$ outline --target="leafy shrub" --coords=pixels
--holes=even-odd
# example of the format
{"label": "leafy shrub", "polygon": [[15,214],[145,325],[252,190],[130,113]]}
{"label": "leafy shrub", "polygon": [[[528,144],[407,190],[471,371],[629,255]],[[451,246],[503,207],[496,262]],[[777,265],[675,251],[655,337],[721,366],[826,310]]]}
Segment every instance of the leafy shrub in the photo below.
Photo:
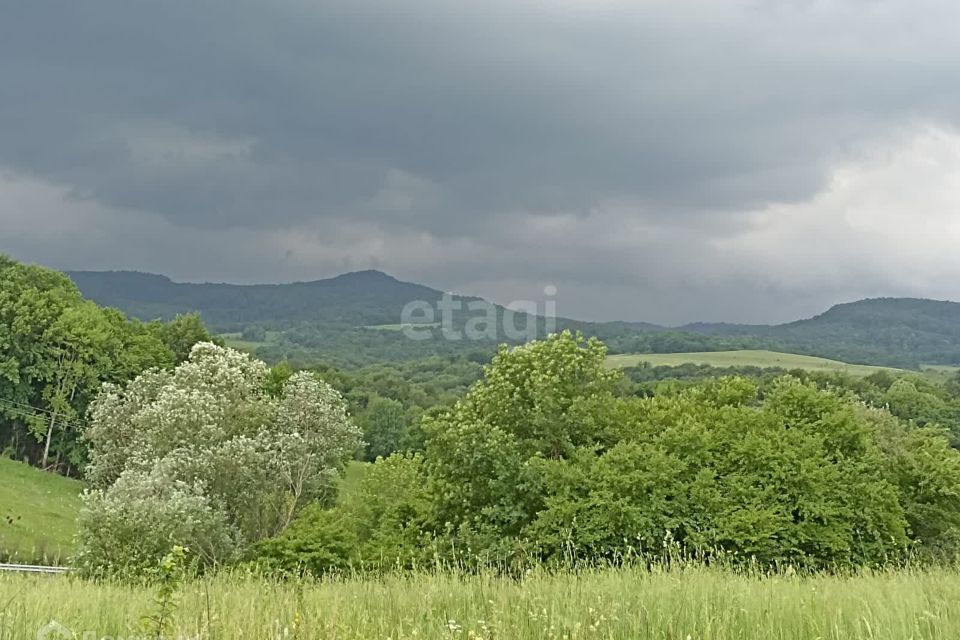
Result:
{"label": "leafy shrub", "polygon": [[906,523],[897,488],[884,477],[882,453],[870,437],[870,430],[847,401],[786,378],[760,407],[750,406],[742,379],[721,380],[671,397],[637,401],[632,435],[601,456],[585,451],[571,460],[542,463],[549,493],[546,507],[523,534],[541,544],[547,557],[573,553],[580,558],[616,558],[639,552],[661,555],[665,539],[700,557],[721,554],[753,562],[813,566],[878,563],[895,557],[907,547]]}
{"label": "leafy shrub", "polygon": [[429,563],[433,542],[429,514],[430,503],[425,484],[422,456],[398,454],[385,459],[380,458],[368,468],[353,499],[337,508],[324,509],[317,503],[305,509],[282,535],[260,542],[254,549],[254,560],[261,566],[288,572],[303,572],[319,575],[343,570],[349,566],[359,569],[375,570],[408,568]]}
{"label": "leafy shrub", "polygon": [[320,576],[328,573],[347,570],[356,551],[357,540],[349,515],[338,509],[325,510],[317,503],[304,509],[293,523],[279,536],[261,541],[252,548],[252,557],[260,567],[282,573],[299,575],[305,573]]}
{"label": "leafy shrub", "polygon": [[359,421],[366,444],[365,459],[372,461],[380,457],[385,457],[401,449],[407,439],[410,420],[402,404],[395,400],[377,396],[370,400],[365,411]]}
{"label": "leafy shrub", "polygon": [[239,534],[229,522],[225,513],[212,504],[201,486],[175,480],[158,469],[148,473],[127,470],[108,491],[99,489],[86,493],[79,521],[78,545],[80,549],[74,562],[87,575],[134,574],[154,566],[177,544],[187,547],[206,565],[222,564],[235,559],[239,544]]}
{"label": "leafy shrub", "polygon": [[334,476],[360,445],[359,431],[348,417],[344,400],[329,386],[307,373],[295,373],[284,380],[279,395],[270,391],[266,365],[244,354],[203,342],[192,349],[189,360],[171,371],[149,371],[123,388],[107,387],[93,406],[93,423],[86,436],[92,446],[88,477],[93,488],[80,519],[82,566],[91,571],[123,572],[153,565],[175,544],[193,548],[204,565],[215,565],[238,554],[251,544],[282,532],[305,504],[329,497]]}

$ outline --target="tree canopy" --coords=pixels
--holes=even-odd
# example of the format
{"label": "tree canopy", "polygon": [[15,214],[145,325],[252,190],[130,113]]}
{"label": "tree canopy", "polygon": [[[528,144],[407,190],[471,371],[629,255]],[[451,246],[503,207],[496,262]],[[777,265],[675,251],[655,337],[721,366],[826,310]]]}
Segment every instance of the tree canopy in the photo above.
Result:
{"label": "tree canopy", "polygon": [[[453,563],[524,567],[531,562],[582,563],[661,559],[681,553],[707,561],[814,568],[881,565],[905,557],[951,558],[958,550],[960,525],[960,457],[943,429],[902,420],[885,409],[870,407],[842,388],[822,389],[814,382],[783,374],[764,383],[738,376],[719,377],[688,385],[665,386],[652,396],[634,396],[618,372],[603,367],[605,349],[600,342],[567,333],[512,349],[502,348],[477,384],[454,406],[424,417],[425,451],[419,455],[398,454],[377,461],[362,482],[363,501],[310,515],[324,535],[308,539],[317,559],[325,538],[335,542],[357,563],[412,565],[440,555]],[[269,552],[306,543],[293,528],[282,542],[265,550],[269,563],[282,556]],[[378,494],[394,496],[385,505],[368,496]]]}
{"label": "tree canopy", "polygon": [[76,469],[85,460],[85,452],[78,438],[84,427],[87,407],[105,382],[123,382],[152,367],[169,367],[175,363],[175,355],[164,340],[167,325],[129,320],[118,310],[102,308],[83,298],[70,280],[61,273],[41,267],[21,264],[0,255],[0,429],[10,449],[44,467]]}

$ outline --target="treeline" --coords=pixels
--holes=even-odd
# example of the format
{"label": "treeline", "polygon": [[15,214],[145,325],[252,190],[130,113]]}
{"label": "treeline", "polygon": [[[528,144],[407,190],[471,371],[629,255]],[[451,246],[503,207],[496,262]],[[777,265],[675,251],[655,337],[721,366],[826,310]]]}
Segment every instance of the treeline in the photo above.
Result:
{"label": "treeline", "polygon": [[[419,361],[431,357],[464,358],[477,362],[489,362],[500,343],[521,344],[526,340],[518,339],[512,340],[500,334],[498,338],[447,340],[439,327],[417,329],[429,338],[422,340],[411,340],[398,329],[360,327],[317,321],[274,331],[274,325],[247,325],[239,335],[245,341],[254,343],[254,354],[268,363],[287,362],[298,368],[308,367],[320,362],[342,369],[359,369],[384,362],[407,363]],[[641,331],[619,323],[603,324],[584,323],[562,320],[557,323],[557,329],[583,333],[601,339],[612,353],[682,353],[747,349],[774,349],[782,346],[773,340],[748,337],[722,337],[678,331]],[[532,334],[539,338],[546,338],[548,326],[542,321],[534,319],[536,329]],[[459,332],[469,318],[458,315],[452,324],[453,330]],[[525,327],[526,317],[522,316],[516,323],[521,329]]]}
{"label": "treeline", "polygon": [[[403,306],[416,299],[435,305],[443,294],[426,286],[401,282],[380,272],[360,272],[314,282],[271,285],[177,284],[162,276],[124,272],[74,274],[89,298],[145,320],[174,318],[176,314],[198,311],[215,331],[247,334],[247,339],[264,344],[256,355],[272,363],[285,360],[306,366],[320,361],[341,368],[359,368],[376,362],[414,360],[434,355],[466,355],[479,349],[490,359],[498,342],[511,342],[503,330],[487,340],[444,340],[436,329],[431,340],[411,341],[400,333],[369,328],[400,322]],[[773,326],[697,323],[674,329],[643,323],[611,322],[593,323],[557,318],[557,327],[603,339],[611,353],[665,353],[743,349],[766,349],[826,357],[854,363],[916,368],[924,364],[960,364],[960,304],[922,299],[886,298],[837,305],[814,318]],[[452,311],[452,326],[459,331],[473,319],[489,311],[471,311],[469,305],[478,299],[456,296],[463,305]],[[502,327],[505,309],[494,306],[495,323]],[[545,337],[545,319],[536,317],[537,337]]]}
{"label": "treeline", "polygon": [[[343,394],[351,413],[362,430],[364,446],[358,457],[368,462],[401,450],[420,450],[424,447],[425,436],[421,428],[422,419],[427,414],[452,405],[466,394],[470,387],[482,377],[483,366],[472,359],[454,356],[442,357],[437,356],[417,361],[377,364],[354,371],[344,371],[326,367],[312,368],[319,376]],[[285,363],[274,368],[280,371],[293,371]]]}
{"label": "treeline", "polygon": [[716,367],[708,365],[687,364],[676,366],[654,366],[642,362],[639,366],[624,368],[624,373],[630,384],[630,393],[641,396],[652,396],[669,392],[720,377],[731,376],[747,377],[755,381],[761,393],[773,386],[779,378],[786,374],[822,389],[853,396],[857,400],[875,408],[887,410],[896,416],[917,426],[937,425],[948,432],[955,446],[960,446],[960,370],[941,380],[937,376],[914,373],[900,373],[888,370],[879,370],[867,376],[856,376],[840,372],[809,371],[800,369],[763,368],[750,366]]}
{"label": "treeline", "polygon": [[[567,332],[520,346],[502,345],[486,367],[481,351],[344,369],[286,362],[272,367],[246,354],[214,344],[197,316],[181,316],[167,323],[138,321],[88,302],[63,274],[2,258],[0,262],[0,426],[8,454],[60,472],[82,472],[92,490],[84,496],[76,565],[89,574],[138,574],[155,566],[175,546],[187,547],[198,570],[246,562],[264,571],[323,574],[343,570],[391,571],[442,564],[471,570],[486,565],[517,573],[535,564],[667,562],[678,553],[710,562],[819,569],[955,559],[960,551],[960,453],[952,447],[960,430],[960,378],[938,384],[924,377],[880,372],[866,378],[763,370],[719,370],[703,367],[607,369],[605,344]],[[371,460],[358,487],[338,501],[337,479],[351,459]]]}
{"label": "treeline", "polygon": [[[379,571],[443,563],[468,568],[486,565],[520,571],[534,563],[659,562],[679,554],[711,562],[820,569],[848,566],[878,566],[914,559],[952,560],[960,550],[960,457],[943,428],[901,419],[884,409],[869,406],[848,390],[784,375],[764,382],[736,376],[661,387],[643,398],[619,372],[604,368],[604,345],[567,334],[513,349],[502,349],[470,392],[454,406],[423,418],[424,446],[420,452],[396,453],[369,466],[358,490],[336,507],[309,506],[283,534],[252,546],[250,559],[275,570],[318,573],[361,568]],[[886,391],[892,398],[898,391],[896,381]]]}
{"label": "treeline", "polygon": [[193,344],[211,338],[196,315],[181,316],[167,323],[132,321],[119,311],[101,307],[83,298],[74,284],[62,273],[39,266],[20,264],[0,254],[0,437],[4,455],[68,474],[75,474],[86,461],[86,446],[80,437],[86,422],[87,408],[99,392],[103,383],[122,383],[153,367],[168,368],[184,360]]}
{"label": "treeline", "polygon": [[[416,406],[420,384],[411,385],[401,400],[366,394],[365,434],[349,419],[348,402],[324,377],[344,388],[356,382],[342,374],[298,372],[282,365],[270,368],[242,353],[201,342],[176,369],[155,369],[122,386],[108,386],[93,404],[88,477],[95,490],[85,496],[76,564],[90,574],[136,574],[158,563],[174,544],[190,549],[197,569],[241,563],[276,572],[394,571],[440,564],[470,570],[487,566],[518,573],[539,562],[554,565],[666,561],[680,555],[729,564],[825,569],[953,559],[960,550],[960,459],[944,429],[868,405],[850,390],[788,376],[754,380],[736,375],[688,384],[661,382],[650,395],[604,363],[607,349],[599,342],[566,333],[516,348],[502,347],[479,380],[454,404],[426,409],[406,438],[367,441],[365,455],[381,454],[349,496],[337,501],[335,477],[372,435],[397,435],[375,407],[382,399],[402,414]],[[391,393],[395,372],[382,371],[382,393]],[[894,380],[884,392],[893,397],[900,381]],[[426,366],[421,383],[435,372]],[[347,390],[355,394],[370,381]]]}
{"label": "treeline", "polygon": [[301,325],[279,332],[269,331],[261,325],[247,326],[242,335],[263,339],[254,342],[266,342],[256,347],[255,356],[269,363],[287,362],[297,368],[306,368],[320,363],[345,370],[360,369],[382,363],[410,363],[433,357],[460,357],[479,362],[488,362],[496,351],[498,343],[494,340],[468,340],[452,341],[444,339],[439,328],[428,329],[432,335],[428,340],[419,341],[410,339],[399,330],[347,326],[341,324],[313,323]]}
{"label": "treeline", "polygon": [[[871,407],[889,411],[906,422],[919,426],[936,425],[946,430],[953,446],[960,447],[960,371],[949,377],[881,370],[867,376],[856,376],[844,373],[748,366],[719,367],[692,363],[673,366],[641,364],[625,368],[617,386],[621,395],[645,398],[674,393],[718,378],[729,377],[747,378],[754,382],[761,396],[785,374],[823,390],[850,396]],[[482,378],[483,366],[465,357],[449,356],[394,363],[383,363],[354,370],[341,370],[328,367],[310,368],[343,393],[368,445],[361,459],[369,461],[398,451],[423,452],[424,435],[420,425],[423,416],[449,407],[466,395],[472,385]],[[285,363],[279,369],[290,368]]]}

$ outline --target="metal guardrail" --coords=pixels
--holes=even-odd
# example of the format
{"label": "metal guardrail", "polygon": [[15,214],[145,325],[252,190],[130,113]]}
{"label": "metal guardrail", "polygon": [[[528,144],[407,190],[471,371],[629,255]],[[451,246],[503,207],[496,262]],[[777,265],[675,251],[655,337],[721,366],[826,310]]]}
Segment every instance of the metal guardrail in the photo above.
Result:
{"label": "metal guardrail", "polygon": [[68,573],[71,569],[67,567],[18,564],[8,564],[0,563],[0,571],[5,571],[27,573],[59,574]]}

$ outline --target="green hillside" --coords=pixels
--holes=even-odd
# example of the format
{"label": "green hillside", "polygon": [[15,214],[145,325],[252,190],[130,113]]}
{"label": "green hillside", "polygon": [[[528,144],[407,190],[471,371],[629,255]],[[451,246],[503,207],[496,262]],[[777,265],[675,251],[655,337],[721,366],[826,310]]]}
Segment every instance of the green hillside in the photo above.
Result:
{"label": "green hillside", "polygon": [[[491,355],[497,342],[509,341],[502,330],[494,340],[446,340],[434,325],[431,339],[413,342],[399,330],[402,311],[407,303],[420,300],[435,304],[443,292],[420,284],[404,282],[378,271],[361,271],[323,280],[272,285],[196,284],[174,282],[163,276],[131,272],[69,272],[84,295],[102,305],[112,306],[140,319],[171,318],[180,313],[199,312],[209,327],[220,333],[234,333],[232,343],[272,362],[285,359],[302,364],[324,363],[350,368],[378,362],[412,360],[435,355],[464,355],[475,351]],[[923,364],[960,365],[960,303],[908,298],[878,298],[837,305],[816,317],[778,325],[749,325],[696,323],[673,329],[639,322],[583,322],[559,317],[555,326],[602,338],[612,353],[661,353],[755,350],[797,353],[851,363],[915,369]],[[451,326],[460,331],[474,314],[465,309],[454,312]],[[546,330],[541,318],[537,334],[542,338]],[[267,334],[269,339],[250,340],[250,336]],[[478,298],[455,296],[465,304]],[[496,306],[499,322],[504,309]]]}
{"label": "green hillside", "polygon": [[240,331],[251,325],[267,325],[278,328],[289,328],[305,323],[355,327],[397,323],[404,305],[413,300],[437,301],[443,293],[419,284],[402,282],[382,272],[370,270],[350,273],[327,279],[286,284],[248,285],[213,283],[177,283],[164,276],[135,272],[67,272],[86,297],[102,305],[118,308],[140,319],[170,319],[178,314],[200,312],[208,326],[219,332]]}
{"label": "green hillside", "polygon": [[764,342],[767,348],[843,360],[847,362],[914,368],[924,364],[960,365],[960,303],[912,298],[877,298],[836,305],[816,317],[774,326],[715,324],[693,324],[681,328],[686,331],[717,338],[738,336]]}
{"label": "green hillside", "polygon": [[748,366],[765,368],[800,369],[811,371],[822,371],[841,372],[853,375],[868,375],[884,368],[875,366],[850,364],[840,361],[817,357],[764,350],[738,350],[730,351],[657,354],[625,354],[607,356],[607,366],[619,368],[633,366],[646,362],[653,366],[675,366],[689,363],[722,367],[744,367]]}
{"label": "green hillside", "polygon": [[0,459],[0,557],[3,561],[31,563],[61,563],[72,553],[76,518],[80,505],[79,497],[84,485],[78,481],[42,471],[22,463],[6,459]]}

